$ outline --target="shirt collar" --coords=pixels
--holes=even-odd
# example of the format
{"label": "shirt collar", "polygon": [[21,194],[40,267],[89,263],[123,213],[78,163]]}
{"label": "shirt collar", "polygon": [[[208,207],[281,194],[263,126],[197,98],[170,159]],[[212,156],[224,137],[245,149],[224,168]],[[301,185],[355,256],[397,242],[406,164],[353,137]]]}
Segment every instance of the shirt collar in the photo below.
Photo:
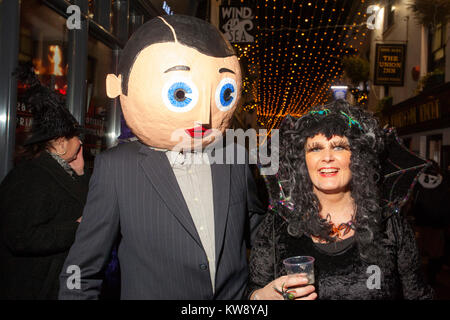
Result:
{"label": "shirt collar", "polygon": [[181,152],[169,150],[167,150],[163,152],[165,152],[170,164],[172,167],[184,165],[186,160],[186,154],[185,154]]}
{"label": "shirt collar", "polygon": [[149,147],[150,149],[161,152],[164,152],[166,155],[172,168],[181,166],[192,165],[196,165],[209,164],[209,158],[205,157],[205,153],[199,151],[195,151],[183,152],[165,149],[162,149],[153,147]]}

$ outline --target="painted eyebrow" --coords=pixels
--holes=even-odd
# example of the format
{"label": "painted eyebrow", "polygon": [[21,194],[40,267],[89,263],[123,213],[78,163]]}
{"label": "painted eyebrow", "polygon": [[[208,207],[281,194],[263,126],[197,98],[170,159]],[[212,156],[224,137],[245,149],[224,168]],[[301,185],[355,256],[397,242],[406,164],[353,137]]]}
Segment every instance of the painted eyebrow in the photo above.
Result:
{"label": "painted eyebrow", "polygon": [[163,72],[165,73],[173,71],[190,71],[190,67],[182,65],[179,65],[172,67],[168,69],[165,71]]}
{"label": "painted eyebrow", "polygon": [[235,72],[227,68],[220,68],[219,71],[219,73],[230,72],[230,73],[235,74]]}

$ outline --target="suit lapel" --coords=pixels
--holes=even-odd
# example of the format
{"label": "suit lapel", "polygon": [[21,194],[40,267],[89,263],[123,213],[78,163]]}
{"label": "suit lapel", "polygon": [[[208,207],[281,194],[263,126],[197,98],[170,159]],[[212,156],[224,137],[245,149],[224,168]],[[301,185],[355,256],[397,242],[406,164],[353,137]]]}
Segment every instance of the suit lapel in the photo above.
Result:
{"label": "suit lapel", "polygon": [[171,212],[180,223],[199,245],[202,247],[200,239],[188,208],[175,176],[165,153],[163,152],[153,150],[146,146],[141,146],[140,153],[144,155],[144,156],[140,162],[145,174],[152,184]]}
{"label": "suit lapel", "polygon": [[230,164],[214,164],[211,165],[212,184],[213,186],[214,212],[215,230],[216,265],[217,264],[222,250],[228,215],[229,200],[230,192]]}

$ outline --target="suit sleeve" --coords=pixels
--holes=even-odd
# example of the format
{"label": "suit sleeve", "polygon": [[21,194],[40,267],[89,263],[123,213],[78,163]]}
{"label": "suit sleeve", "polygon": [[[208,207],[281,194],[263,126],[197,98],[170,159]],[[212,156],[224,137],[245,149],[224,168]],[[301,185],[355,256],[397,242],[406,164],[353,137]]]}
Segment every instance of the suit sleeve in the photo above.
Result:
{"label": "suit sleeve", "polygon": [[[112,248],[116,240],[119,233],[119,214],[114,179],[114,171],[111,164],[110,153],[98,155],[95,160],[94,171],[90,181],[89,190],[86,206],[83,212],[82,220],[76,234],[75,242],[71,248],[60,276],[60,284],[59,299],[97,299],[100,293],[104,271],[111,255]],[[73,268],[79,268],[79,288],[76,281],[77,274]]]}

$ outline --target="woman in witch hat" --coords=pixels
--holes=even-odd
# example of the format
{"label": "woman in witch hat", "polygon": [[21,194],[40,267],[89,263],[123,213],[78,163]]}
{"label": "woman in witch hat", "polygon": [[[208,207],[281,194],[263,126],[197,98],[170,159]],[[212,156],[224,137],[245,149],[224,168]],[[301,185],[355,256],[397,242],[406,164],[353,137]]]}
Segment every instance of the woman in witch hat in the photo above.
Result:
{"label": "woman in witch hat", "polygon": [[67,254],[75,238],[75,233],[81,220],[82,211],[86,200],[89,178],[84,169],[82,142],[79,138],[81,130],[77,122],[64,105],[64,99],[57,93],[41,85],[30,65],[24,65],[16,72],[19,80],[29,85],[25,99],[30,106],[33,116],[33,123],[31,135],[24,144],[23,160],[5,177],[0,186],[0,299],[56,299],[59,287],[58,278]]}

